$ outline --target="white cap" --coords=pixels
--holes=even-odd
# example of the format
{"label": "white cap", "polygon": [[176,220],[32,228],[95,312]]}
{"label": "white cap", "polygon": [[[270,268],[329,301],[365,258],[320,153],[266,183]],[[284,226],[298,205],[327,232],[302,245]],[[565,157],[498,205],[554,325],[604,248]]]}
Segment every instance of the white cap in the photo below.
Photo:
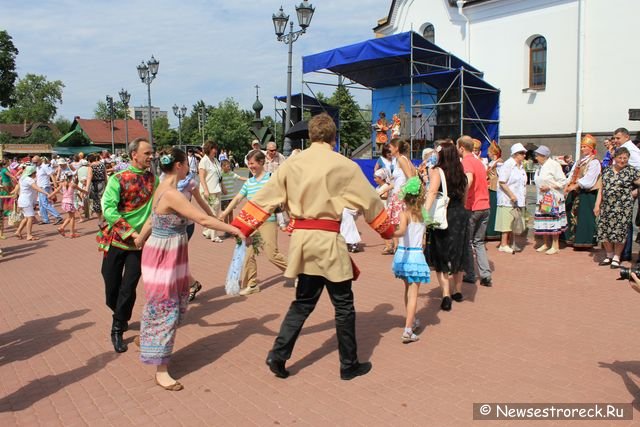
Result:
{"label": "white cap", "polygon": [[510,151],[512,156],[517,153],[522,152],[527,152],[526,148],[520,143],[515,143],[517,144],[512,145]]}

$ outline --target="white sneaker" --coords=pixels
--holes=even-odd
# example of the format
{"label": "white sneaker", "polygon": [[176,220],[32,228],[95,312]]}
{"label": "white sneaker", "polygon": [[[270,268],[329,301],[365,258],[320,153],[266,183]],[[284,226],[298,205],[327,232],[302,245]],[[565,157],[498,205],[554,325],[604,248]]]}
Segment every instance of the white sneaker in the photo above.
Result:
{"label": "white sneaker", "polygon": [[242,289],[239,293],[239,295],[246,296],[251,295],[251,294],[260,292],[260,289],[258,285],[256,284],[257,285],[249,286],[248,286]]}
{"label": "white sneaker", "polygon": [[514,252],[514,251],[511,247],[507,246],[500,246],[498,249],[498,251],[502,252],[509,253],[513,254]]}

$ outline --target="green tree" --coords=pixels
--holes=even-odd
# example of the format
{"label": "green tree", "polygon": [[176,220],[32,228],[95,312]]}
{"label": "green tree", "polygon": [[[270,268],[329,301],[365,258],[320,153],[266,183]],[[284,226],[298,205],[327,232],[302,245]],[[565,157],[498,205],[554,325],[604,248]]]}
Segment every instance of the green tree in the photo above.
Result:
{"label": "green tree", "polygon": [[[98,101],[94,110],[94,119],[106,120],[110,120],[110,114],[109,109],[105,101]],[[116,101],[114,98],[114,119],[124,119],[127,113],[127,110],[125,106],[121,101]]]}
{"label": "green tree", "polygon": [[62,135],[63,135],[67,134],[70,130],[72,123],[72,122],[64,117],[57,117],[55,121],[54,120],[54,124],[60,133]]}
{"label": "green tree", "polygon": [[343,85],[339,85],[327,102],[339,108],[340,126],[340,140],[342,148],[348,147],[352,149],[356,148],[369,138],[370,132],[368,123],[364,119],[360,112],[360,108],[356,101],[354,100],[347,87]]}
{"label": "green tree", "polygon": [[246,153],[250,148],[251,134],[249,129],[254,115],[249,111],[240,109],[239,104],[232,98],[227,98],[215,108],[209,110],[205,130],[206,138],[210,138],[217,142],[220,146],[235,153],[237,158],[240,153]]}
{"label": "green tree", "polygon": [[12,38],[6,31],[0,29],[0,106],[5,107],[10,107],[13,103],[12,94],[14,90],[14,86],[18,76],[15,70],[16,66],[15,59],[19,52],[13,43]]}
{"label": "green tree", "polygon": [[9,133],[4,132],[0,132],[0,145],[15,143],[12,137]]}
{"label": "green tree", "polygon": [[178,135],[176,130],[170,128],[168,119],[165,117],[157,117],[153,122],[153,136],[154,142],[157,148],[160,149],[164,147],[176,145],[178,144]]}
{"label": "green tree", "polygon": [[34,129],[29,136],[20,142],[28,144],[49,144],[53,146],[57,143],[58,138],[51,129],[44,127],[39,127]]}
{"label": "green tree", "polygon": [[12,109],[20,122],[50,122],[56,114],[57,110],[57,104],[62,102],[62,91],[65,86],[62,81],[58,80],[50,82],[46,80],[46,76],[31,74],[27,74],[24,78],[20,79],[15,88],[13,95],[14,104]]}

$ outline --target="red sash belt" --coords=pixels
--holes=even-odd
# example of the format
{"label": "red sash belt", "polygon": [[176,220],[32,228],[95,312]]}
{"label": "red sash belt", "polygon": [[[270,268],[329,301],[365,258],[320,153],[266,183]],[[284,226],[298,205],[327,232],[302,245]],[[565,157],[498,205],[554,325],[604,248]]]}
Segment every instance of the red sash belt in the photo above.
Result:
{"label": "red sash belt", "polygon": [[323,219],[298,219],[292,218],[289,225],[292,229],[296,229],[319,230],[340,233],[340,221],[335,220]]}
{"label": "red sash belt", "polygon": [[[287,228],[293,230],[297,229],[318,230],[340,233],[340,221],[325,219],[298,219],[292,218]],[[359,269],[351,257],[349,257],[352,266],[353,274],[353,281],[357,280],[360,274],[360,270]]]}

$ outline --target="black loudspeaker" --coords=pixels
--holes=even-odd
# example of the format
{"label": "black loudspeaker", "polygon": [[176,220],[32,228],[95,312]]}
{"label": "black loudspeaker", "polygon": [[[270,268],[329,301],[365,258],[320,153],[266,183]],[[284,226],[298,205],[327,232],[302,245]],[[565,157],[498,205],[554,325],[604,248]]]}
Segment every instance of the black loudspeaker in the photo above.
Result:
{"label": "black loudspeaker", "polygon": [[434,131],[434,135],[435,139],[451,138],[455,140],[460,134],[460,117],[461,111],[459,102],[460,102],[460,88],[450,88],[445,95],[445,90],[438,90],[438,102],[444,104],[436,106],[436,123]]}
{"label": "black loudspeaker", "polygon": [[[298,108],[292,106],[291,113],[291,126],[292,126],[299,122],[302,118],[302,109]],[[286,117],[286,110],[287,109],[283,110],[283,129],[287,127],[285,127]]]}

